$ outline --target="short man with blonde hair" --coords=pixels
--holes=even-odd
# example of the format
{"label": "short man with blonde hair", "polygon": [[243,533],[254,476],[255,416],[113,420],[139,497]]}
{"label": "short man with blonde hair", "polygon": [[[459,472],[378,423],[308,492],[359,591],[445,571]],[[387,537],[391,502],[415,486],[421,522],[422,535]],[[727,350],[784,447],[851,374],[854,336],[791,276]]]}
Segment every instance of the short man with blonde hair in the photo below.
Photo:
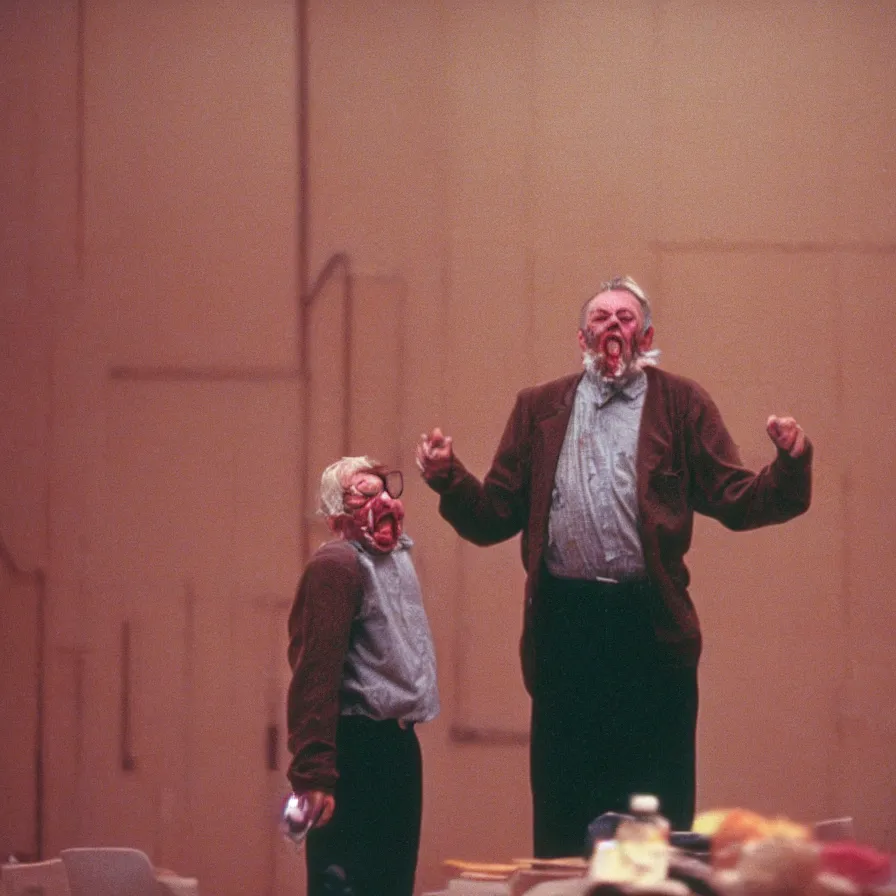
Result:
{"label": "short man with blonde hair", "polygon": [[344,457],[322,472],[319,507],[335,537],[317,549],[303,572],[289,619],[289,660],[293,671],[287,697],[288,746],[293,756],[287,775],[296,796],[296,823],[307,827],[306,856],[309,896],[321,896],[337,887],[356,896],[412,896],[419,844],[422,801],[422,762],[414,725],[434,719],[439,709],[433,642],[410,552],[412,541],[403,531],[402,474],[363,457]]}

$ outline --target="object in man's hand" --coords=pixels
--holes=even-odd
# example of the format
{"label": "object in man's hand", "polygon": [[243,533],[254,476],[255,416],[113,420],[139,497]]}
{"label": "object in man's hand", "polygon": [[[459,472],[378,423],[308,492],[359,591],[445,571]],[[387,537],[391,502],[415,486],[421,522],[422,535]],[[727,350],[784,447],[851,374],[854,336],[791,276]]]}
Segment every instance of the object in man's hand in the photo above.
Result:
{"label": "object in man's hand", "polygon": [[311,805],[306,796],[292,793],[286,800],[281,817],[280,828],[283,837],[299,848],[313,825],[314,821],[311,815]]}

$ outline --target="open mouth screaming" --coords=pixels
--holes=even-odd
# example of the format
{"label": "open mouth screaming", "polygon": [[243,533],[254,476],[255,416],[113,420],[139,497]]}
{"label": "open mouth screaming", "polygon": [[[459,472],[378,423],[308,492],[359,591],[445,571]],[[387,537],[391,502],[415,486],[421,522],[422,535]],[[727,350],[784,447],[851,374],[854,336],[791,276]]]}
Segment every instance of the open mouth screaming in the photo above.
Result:
{"label": "open mouth screaming", "polygon": [[615,333],[608,333],[601,339],[598,354],[598,364],[602,375],[608,377],[617,377],[624,373],[627,363],[625,345],[622,337]]}
{"label": "open mouth screaming", "polygon": [[402,514],[394,506],[387,509],[372,507],[368,509],[365,528],[372,548],[380,552],[389,552],[395,547],[402,533]]}

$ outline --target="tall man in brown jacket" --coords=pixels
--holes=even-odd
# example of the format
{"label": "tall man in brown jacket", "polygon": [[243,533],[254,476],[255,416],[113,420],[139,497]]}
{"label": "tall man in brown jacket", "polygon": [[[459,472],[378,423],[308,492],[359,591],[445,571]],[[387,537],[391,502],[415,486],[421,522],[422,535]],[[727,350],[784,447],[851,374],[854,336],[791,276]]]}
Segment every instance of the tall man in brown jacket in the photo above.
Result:
{"label": "tall man in brown jacket", "polygon": [[521,554],[527,575],[521,655],[525,682],[532,699],[530,773],[533,798],[535,855],[543,857],[580,854],[588,823],[604,811],[625,811],[632,792],[656,793],[674,828],[688,829],[693,819],[700,627],[687,588],[690,577],[683,558],[691,543],[694,511],[713,517],[733,531],[787,521],[807,510],[810,500],[811,445],[794,418],[769,416],[766,430],[777,451],[774,460],[757,473],[746,469],[713,401],[697,383],[657,368],[649,301],[636,282],[625,276],[606,282],[582,309],[578,333],[585,371],[524,390],[519,394],[488,473],[481,482],[453,455],[452,440],[437,428],[419,440],[416,459],[426,482],[440,495],[439,511],[461,536],[478,545],[492,545],[522,532]]}

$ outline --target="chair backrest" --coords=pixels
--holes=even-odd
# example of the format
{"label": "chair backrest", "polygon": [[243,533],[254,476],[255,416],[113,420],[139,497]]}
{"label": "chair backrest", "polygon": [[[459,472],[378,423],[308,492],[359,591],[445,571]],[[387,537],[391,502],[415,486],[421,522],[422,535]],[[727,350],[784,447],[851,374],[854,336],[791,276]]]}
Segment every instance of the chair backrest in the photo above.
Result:
{"label": "chair backrest", "polygon": [[4,896],[70,896],[70,890],[64,865],[60,857],[48,860],[30,863],[19,863],[3,864],[2,869],[2,885]]}
{"label": "chair backrest", "polygon": [[120,847],[87,847],[61,850],[60,855],[67,874],[71,896],[158,896],[159,890],[153,866],[148,856],[140,850]]}

